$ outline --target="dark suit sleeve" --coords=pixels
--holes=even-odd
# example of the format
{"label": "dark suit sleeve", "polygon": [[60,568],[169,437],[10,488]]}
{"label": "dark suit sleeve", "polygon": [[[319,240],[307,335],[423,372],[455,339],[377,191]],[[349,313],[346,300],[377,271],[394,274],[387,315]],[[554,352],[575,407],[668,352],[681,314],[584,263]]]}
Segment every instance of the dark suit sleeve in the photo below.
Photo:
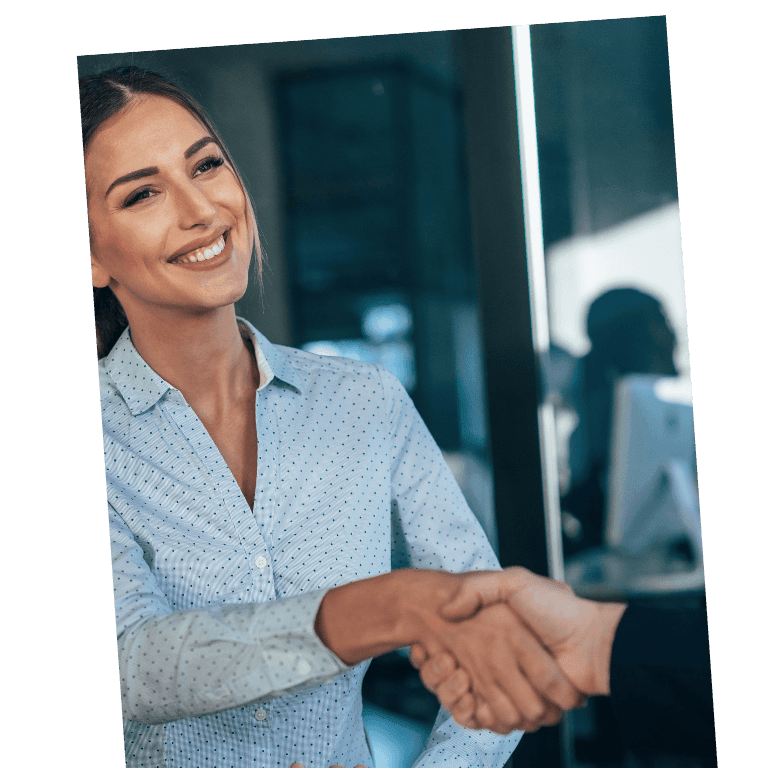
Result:
{"label": "dark suit sleeve", "polygon": [[615,636],[610,667],[611,700],[622,735],[628,747],[638,751],[667,751],[709,756],[715,756],[715,736],[706,610],[666,610],[629,606],[622,617]]}

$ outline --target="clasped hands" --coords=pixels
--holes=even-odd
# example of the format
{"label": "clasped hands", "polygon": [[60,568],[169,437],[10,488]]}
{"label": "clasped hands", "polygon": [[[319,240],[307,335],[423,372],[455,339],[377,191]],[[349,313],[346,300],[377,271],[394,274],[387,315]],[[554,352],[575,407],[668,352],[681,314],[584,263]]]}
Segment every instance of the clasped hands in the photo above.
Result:
{"label": "clasped hands", "polygon": [[513,730],[531,731],[560,721],[563,712],[582,705],[587,696],[608,692],[608,672],[612,637],[625,606],[596,603],[576,597],[567,586],[518,568],[457,574],[440,571],[405,569],[350,583],[330,590],[322,601],[314,626],[322,642],[344,662],[351,665],[396,648],[411,646],[411,661],[420,671],[422,680],[461,725],[507,733]]}
{"label": "clasped hands", "polygon": [[610,651],[617,626],[625,606],[614,604],[601,604],[576,597],[567,585],[540,577],[522,568],[464,574],[458,590],[440,611],[444,624],[434,638],[411,646],[410,660],[419,671],[426,687],[434,692],[459,724],[472,728],[486,728],[501,734],[516,730],[530,731],[559,722],[564,711],[583,705],[587,696],[609,693]]}

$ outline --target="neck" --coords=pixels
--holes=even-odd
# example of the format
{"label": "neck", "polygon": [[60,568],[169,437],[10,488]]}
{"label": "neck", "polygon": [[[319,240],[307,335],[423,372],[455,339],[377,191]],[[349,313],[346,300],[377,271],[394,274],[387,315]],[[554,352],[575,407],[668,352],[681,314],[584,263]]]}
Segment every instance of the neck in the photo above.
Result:
{"label": "neck", "polygon": [[238,328],[233,304],[210,311],[183,315],[170,314],[152,318],[150,323],[143,318],[130,323],[132,342],[146,363],[167,382],[181,391],[188,403],[224,404],[232,399],[246,396],[256,388],[257,371],[254,359]]}

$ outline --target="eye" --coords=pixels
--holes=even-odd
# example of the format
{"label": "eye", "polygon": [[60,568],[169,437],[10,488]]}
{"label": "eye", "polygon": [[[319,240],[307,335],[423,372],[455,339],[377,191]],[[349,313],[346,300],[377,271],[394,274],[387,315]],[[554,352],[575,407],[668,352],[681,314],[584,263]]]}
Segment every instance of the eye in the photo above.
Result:
{"label": "eye", "polygon": [[224,158],[221,156],[210,156],[201,161],[201,163],[196,167],[194,175],[198,175],[209,171],[224,165]]}
{"label": "eye", "polygon": [[152,189],[149,187],[144,187],[131,193],[123,202],[122,207],[126,208],[131,206],[148,198],[154,194]]}

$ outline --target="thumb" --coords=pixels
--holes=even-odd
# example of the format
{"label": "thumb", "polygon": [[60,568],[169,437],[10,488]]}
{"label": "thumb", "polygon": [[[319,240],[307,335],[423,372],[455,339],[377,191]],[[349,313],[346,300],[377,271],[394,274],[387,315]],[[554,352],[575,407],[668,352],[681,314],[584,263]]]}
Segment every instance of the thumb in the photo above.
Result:
{"label": "thumb", "polygon": [[501,602],[506,602],[520,587],[523,576],[522,569],[516,568],[512,568],[504,570],[477,572],[469,572],[460,583],[459,589],[450,601],[442,608],[441,613],[445,619],[458,620],[469,618],[481,608]]}
{"label": "thumb", "polygon": [[483,592],[477,586],[470,583],[466,580],[461,586],[458,591],[449,602],[445,604],[441,610],[441,613],[445,619],[458,620],[468,618],[472,616],[485,604]]}

